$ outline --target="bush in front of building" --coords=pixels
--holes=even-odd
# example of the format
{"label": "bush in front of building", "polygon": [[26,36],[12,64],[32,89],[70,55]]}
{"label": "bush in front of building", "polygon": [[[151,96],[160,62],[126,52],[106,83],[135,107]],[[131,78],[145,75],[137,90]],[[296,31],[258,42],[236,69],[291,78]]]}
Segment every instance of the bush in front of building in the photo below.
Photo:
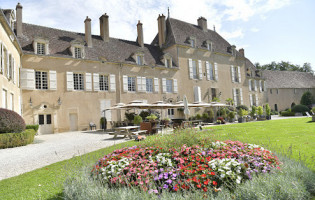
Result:
{"label": "bush in front of building", "polygon": [[25,145],[33,143],[36,132],[34,129],[26,129],[25,131],[18,133],[4,133],[0,134],[0,149],[16,147],[21,146],[25,146]]}
{"label": "bush in front of building", "polygon": [[301,98],[300,103],[301,104],[307,106],[311,106],[314,100],[313,101],[313,97],[311,93],[311,92],[308,91],[304,93]]}
{"label": "bush in front of building", "polygon": [[39,125],[26,125],[26,129],[32,129],[36,131],[34,132],[37,132],[39,128]]}
{"label": "bush in front of building", "polygon": [[309,112],[309,108],[305,105],[299,104],[300,105],[295,105],[291,110],[296,113],[302,113]]}
{"label": "bush in front of building", "polygon": [[283,116],[295,116],[295,112],[292,112],[291,109],[286,109],[288,110],[282,111],[281,110],[280,115]]}
{"label": "bush in front of building", "polygon": [[235,108],[238,110],[242,109],[248,111],[249,110],[247,106],[245,105],[240,105]]}
{"label": "bush in front of building", "polygon": [[19,133],[25,130],[25,122],[23,118],[17,113],[11,110],[0,108],[0,134],[3,133]]}

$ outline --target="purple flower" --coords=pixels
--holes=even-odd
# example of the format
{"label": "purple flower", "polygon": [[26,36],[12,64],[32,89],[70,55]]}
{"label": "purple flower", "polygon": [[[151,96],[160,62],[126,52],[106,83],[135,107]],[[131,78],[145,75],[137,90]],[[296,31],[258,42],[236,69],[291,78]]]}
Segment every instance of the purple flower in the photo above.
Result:
{"label": "purple flower", "polygon": [[163,188],[166,189],[168,188],[168,185],[166,184],[164,184]]}
{"label": "purple flower", "polygon": [[205,155],[205,153],[206,152],[202,151],[202,155]]}
{"label": "purple flower", "polygon": [[158,178],[160,177],[156,176],[154,177],[154,181],[156,181],[160,179]]}
{"label": "purple flower", "polygon": [[172,182],[171,178],[170,180],[169,178],[166,182],[166,183],[171,184]]}
{"label": "purple flower", "polygon": [[159,177],[159,179],[162,179],[163,178],[163,174],[160,174]]}
{"label": "purple flower", "polygon": [[174,174],[172,176],[173,178],[177,178],[175,177],[178,175]]}
{"label": "purple flower", "polygon": [[161,167],[160,172],[164,171],[163,167],[162,169]]}

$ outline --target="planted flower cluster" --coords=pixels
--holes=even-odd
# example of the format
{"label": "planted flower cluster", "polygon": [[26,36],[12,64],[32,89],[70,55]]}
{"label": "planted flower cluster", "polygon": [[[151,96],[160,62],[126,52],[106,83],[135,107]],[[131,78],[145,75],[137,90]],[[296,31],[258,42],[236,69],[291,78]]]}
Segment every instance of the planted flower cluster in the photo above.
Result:
{"label": "planted flower cluster", "polygon": [[249,144],[244,144],[238,141],[228,141],[222,142],[218,141],[201,146],[194,146],[188,147],[184,145],[180,148],[176,149],[165,149],[157,147],[147,147],[135,146],[116,150],[112,153],[105,156],[99,160],[92,170],[92,175],[103,183],[113,187],[117,186],[136,187],[142,190],[151,193],[160,193],[164,191],[173,192],[177,192],[183,190],[194,191],[192,190],[213,191],[220,191],[223,186],[232,189],[238,184],[251,179],[252,177],[261,173],[270,173],[274,169],[279,167],[279,161],[271,152],[257,145]]}

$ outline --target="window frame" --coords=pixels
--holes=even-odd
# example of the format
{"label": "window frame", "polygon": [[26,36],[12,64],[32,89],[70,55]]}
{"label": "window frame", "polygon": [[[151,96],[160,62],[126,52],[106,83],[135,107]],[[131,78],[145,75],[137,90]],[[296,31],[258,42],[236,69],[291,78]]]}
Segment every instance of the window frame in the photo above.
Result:
{"label": "window frame", "polygon": [[109,80],[109,75],[101,74],[99,74],[99,90],[102,91],[109,91],[109,83],[110,85]]}
{"label": "window frame", "polygon": [[73,49],[74,53],[74,58],[81,59],[82,57],[82,51],[83,53],[82,47],[74,46],[74,51]]}
{"label": "window frame", "polygon": [[166,93],[173,93],[174,92],[173,85],[174,87],[173,80],[171,79],[166,79]]}
{"label": "window frame", "polygon": [[73,89],[76,91],[83,91],[84,89],[84,74],[82,73],[73,73]]}
{"label": "window frame", "polygon": [[46,55],[46,46],[47,44],[43,42],[36,42],[36,45],[37,55]]}
{"label": "window frame", "polygon": [[[199,75],[198,70],[199,66],[196,65],[200,64],[198,62],[198,60],[196,60],[192,59],[192,66],[193,78],[194,80],[198,80],[199,79]],[[195,71],[194,72],[194,67],[195,67]],[[195,62],[195,66],[194,65]],[[196,71],[196,75],[195,73]]]}
{"label": "window frame", "polygon": [[[153,78],[146,77],[146,92],[149,93],[153,93],[153,89],[154,83],[153,82]],[[150,82],[151,80],[151,84]]]}
{"label": "window frame", "polygon": [[190,41],[190,47],[192,48],[196,48],[196,39],[195,38],[191,38]]}
{"label": "window frame", "polygon": [[132,76],[128,76],[127,79],[128,88],[127,89],[128,92],[136,92],[136,77]]}
{"label": "window frame", "polygon": [[[35,70],[35,89],[38,90],[47,90],[49,89],[48,84],[48,72],[46,71],[39,70]],[[38,75],[39,73],[39,77]]]}
{"label": "window frame", "polygon": [[140,66],[144,65],[144,55],[137,54],[136,57],[136,61],[137,65],[141,65]]}

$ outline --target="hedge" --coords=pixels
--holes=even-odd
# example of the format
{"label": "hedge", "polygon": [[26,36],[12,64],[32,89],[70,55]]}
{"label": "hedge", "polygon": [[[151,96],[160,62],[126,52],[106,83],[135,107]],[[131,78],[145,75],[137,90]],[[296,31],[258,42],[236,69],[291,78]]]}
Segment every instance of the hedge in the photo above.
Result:
{"label": "hedge", "polygon": [[36,131],[34,132],[37,132],[39,128],[39,125],[26,125],[26,129],[32,129]]}
{"label": "hedge", "polygon": [[281,116],[295,116],[295,113],[291,111],[282,111],[281,114]]}
{"label": "hedge", "polygon": [[0,136],[0,149],[16,147],[21,146],[25,146],[25,145],[33,143],[36,131],[32,129],[26,129],[26,130],[20,133],[1,133]]}

